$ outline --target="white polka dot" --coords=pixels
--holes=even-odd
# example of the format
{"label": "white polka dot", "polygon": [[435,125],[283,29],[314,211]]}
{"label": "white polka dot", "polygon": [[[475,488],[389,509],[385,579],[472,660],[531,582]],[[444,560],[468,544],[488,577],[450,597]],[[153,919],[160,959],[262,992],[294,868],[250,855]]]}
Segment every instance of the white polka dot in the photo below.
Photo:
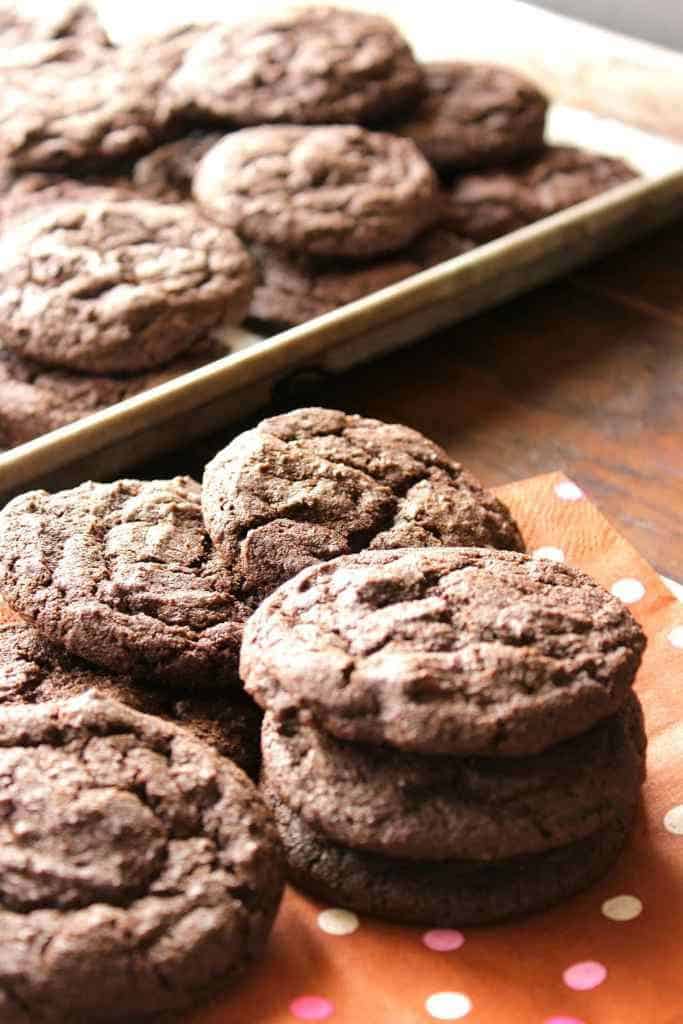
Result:
{"label": "white polka dot", "polygon": [[465,1017],[473,1007],[471,1001],[464,993],[447,991],[435,993],[429,996],[425,1003],[426,1010],[432,1018],[446,1021],[459,1020]]}
{"label": "white polka dot", "polygon": [[632,578],[623,578],[616,581],[611,588],[611,593],[618,598],[625,604],[630,604],[639,601],[645,594],[645,587],[639,580]]}
{"label": "white polka dot", "polygon": [[584,492],[577,484],[570,480],[563,480],[554,485],[554,491],[557,496],[563,500],[572,501],[576,501],[581,500],[584,496]]}
{"label": "white polka dot", "polygon": [[674,627],[668,634],[667,637],[672,646],[679,649],[683,649],[683,625]]}
{"label": "white polka dot", "polygon": [[671,808],[665,815],[663,821],[665,828],[673,835],[683,835],[683,804],[679,804]]}
{"label": "white polka dot", "polygon": [[642,901],[633,895],[623,894],[611,898],[603,902],[601,910],[604,916],[611,920],[621,922],[633,920],[641,914],[643,907]]}
{"label": "white polka dot", "polygon": [[554,546],[543,546],[534,550],[532,554],[534,558],[551,560],[558,562],[565,562],[565,555],[562,549]]}
{"label": "white polka dot", "polygon": [[336,908],[332,908],[320,912],[317,919],[318,926],[324,932],[331,935],[339,936],[343,936],[351,934],[356,931],[359,926],[359,919],[355,913],[342,909]]}

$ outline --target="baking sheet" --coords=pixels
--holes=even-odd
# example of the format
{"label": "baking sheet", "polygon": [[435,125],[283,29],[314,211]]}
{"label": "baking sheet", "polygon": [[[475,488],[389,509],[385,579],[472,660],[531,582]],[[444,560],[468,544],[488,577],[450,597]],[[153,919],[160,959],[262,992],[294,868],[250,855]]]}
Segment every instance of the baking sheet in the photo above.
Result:
{"label": "baking sheet", "polygon": [[87,478],[101,479],[121,472],[137,462],[251,414],[270,400],[273,388],[287,376],[308,368],[335,373],[401,346],[533,288],[676,217],[683,209],[683,145],[591,113],[557,104],[551,107],[548,122],[548,141],[576,145],[625,158],[645,176],[441,264],[298,327],[265,338],[242,328],[227,328],[220,334],[231,354],[222,359],[0,455],[0,501],[31,486],[68,486]]}

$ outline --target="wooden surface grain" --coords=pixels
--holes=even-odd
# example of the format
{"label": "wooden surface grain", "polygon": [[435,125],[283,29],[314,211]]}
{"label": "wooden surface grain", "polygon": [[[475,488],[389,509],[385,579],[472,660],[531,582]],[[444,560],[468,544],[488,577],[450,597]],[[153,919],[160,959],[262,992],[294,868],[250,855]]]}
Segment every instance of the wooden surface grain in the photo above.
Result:
{"label": "wooden surface grain", "polygon": [[[403,351],[328,380],[299,378],[282,388],[266,414],[305,404],[323,404],[412,425],[435,439],[490,486],[559,469],[578,482],[621,531],[659,571],[683,581],[683,223],[679,223],[570,277],[420,342]],[[200,478],[204,462],[244,426],[246,422],[146,465],[139,470],[146,476],[188,472]]]}

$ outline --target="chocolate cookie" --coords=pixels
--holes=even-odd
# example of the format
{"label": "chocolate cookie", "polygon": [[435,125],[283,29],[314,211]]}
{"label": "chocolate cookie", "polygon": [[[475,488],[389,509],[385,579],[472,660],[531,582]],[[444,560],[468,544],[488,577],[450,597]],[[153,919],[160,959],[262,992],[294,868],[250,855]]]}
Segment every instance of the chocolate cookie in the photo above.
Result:
{"label": "chocolate cookie", "polygon": [[585,200],[636,177],[636,173],[621,160],[602,156],[570,147],[552,147],[545,150],[540,156],[507,168],[463,175],[454,182],[448,194],[445,221],[456,231],[481,242],[485,242]]}
{"label": "chocolate cookie", "polygon": [[267,787],[262,790],[272,810],[285,851],[290,881],[321,901],[400,923],[448,927],[491,923],[545,909],[584,890],[606,873],[622,850],[635,817],[634,808],[602,830],[571,844],[541,853],[488,864],[463,860],[415,862],[356,850],[335,844],[312,829]]}
{"label": "chocolate cookie", "polygon": [[162,717],[184,726],[223,755],[234,761],[252,778],[257,778],[260,761],[260,739],[261,713],[255,704],[240,691],[217,697],[205,697],[189,694],[179,699],[160,690],[144,689],[125,676],[118,676],[90,666],[39,635],[34,627],[24,622],[9,622],[0,624],[0,706],[19,703],[34,704],[55,700],[62,701],[93,690],[97,696],[113,698],[141,712]]}
{"label": "chocolate cookie", "polygon": [[241,593],[256,603],[307,565],[366,548],[382,549],[453,544],[485,545],[523,549],[522,537],[506,508],[436,445],[411,428],[320,408],[309,408],[266,419],[254,429],[239,435],[207,465],[204,476],[203,511],[208,531],[230,569],[241,581]]}
{"label": "chocolate cookie", "polygon": [[185,476],[171,480],[146,482],[125,480],[110,484],[87,483],[55,494],[35,490],[12,500],[0,514],[0,589],[9,604],[33,623],[43,635],[86,660],[120,674],[129,674],[165,685],[200,690],[238,684],[236,668],[242,625],[249,610],[233,596],[233,576],[213,549],[202,525],[199,485]]}
{"label": "chocolate cookie", "polygon": [[85,202],[108,201],[137,198],[131,187],[130,182],[120,177],[90,177],[84,180],[72,178],[49,172],[30,172],[11,179],[0,198],[0,225],[4,231],[10,222],[20,217],[25,219],[33,215],[43,207],[57,203],[77,201]]}
{"label": "chocolate cookie", "polygon": [[529,192],[532,209],[536,218],[550,215],[638,177],[634,169],[621,159],[601,155],[571,147],[553,147],[548,149],[537,159],[528,163],[524,171],[524,184]]}
{"label": "chocolate cookie", "polygon": [[112,1024],[116,1021],[159,1022],[168,1013],[180,1013],[220,991],[262,952],[282,893],[281,849],[266,809],[254,786],[240,770],[185,731],[114,702],[88,694],[68,701],[5,708],[0,719],[0,771],[4,782],[0,840],[0,926],[4,937],[0,962],[0,1005],[4,1024],[61,1024],[68,1020]]}
{"label": "chocolate cookie", "polygon": [[406,120],[400,122],[391,129],[410,137],[433,164],[442,169],[489,166],[512,160],[542,147],[548,99],[534,84],[514,71],[500,66],[460,62],[436,62],[424,65],[425,84],[423,98]]}
{"label": "chocolate cookie", "polygon": [[195,346],[190,354],[178,358],[163,368],[131,377],[82,374],[65,370],[46,368],[15,353],[0,349],[0,444],[16,446],[136,395],[227,354],[226,347],[216,340],[209,338]]}
{"label": "chocolate cookie", "polygon": [[132,174],[133,185],[146,196],[168,202],[180,202],[190,198],[192,181],[197,165],[208,150],[222,139],[222,133],[195,132],[187,136],[161,146],[139,159],[134,166]]}
{"label": "chocolate cookie", "polygon": [[309,128],[284,124],[247,129],[230,134],[204,156],[195,174],[193,195],[208,214],[251,241],[312,254],[361,259],[399,249],[409,243],[438,217],[438,185],[433,171],[410,140],[357,127],[336,125]]}
{"label": "chocolate cookie", "polygon": [[241,321],[247,309],[254,283],[251,259],[233,233],[210,225],[191,209],[150,200],[104,201],[60,203],[39,211],[32,218],[13,221],[0,240],[0,328],[5,346],[45,364],[98,373],[138,372],[167,363],[202,339],[218,324]]}
{"label": "chocolate cookie", "polygon": [[279,713],[298,708],[305,722],[314,719],[320,727],[343,739],[432,754],[529,755],[583,732],[623,706],[646,644],[644,634],[626,607],[583,573],[560,563],[534,559],[518,553],[479,548],[432,548],[401,551],[369,551],[308,568],[271,595],[249,620],[244,633],[240,670],[247,689],[262,707]]}
{"label": "chocolate cookie", "polygon": [[621,711],[581,736],[566,741],[542,753],[524,758],[464,758],[412,755],[382,747],[370,747],[346,743],[292,718],[280,721],[266,714],[263,731],[264,776],[271,789],[311,828],[333,842],[394,857],[422,860],[465,859],[491,861],[548,850],[581,839],[613,824],[617,811],[636,802],[644,771],[645,736],[641,707],[633,694]]}
{"label": "chocolate cookie", "polygon": [[175,110],[195,119],[212,119],[240,125],[253,125],[267,122],[316,123],[373,122],[403,107],[418,96],[423,76],[406,41],[386,18],[327,6],[312,6],[234,26],[217,25],[191,48],[167,87],[168,101]]}
{"label": "chocolate cookie", "polygon": [[257,266],[257,280],[248,315],[262,322],[289,326],[302,323],[377,291],[437,263],[470,250],[474,244],[443,227],[430,228],[404,250],[381,260],[343,265],[338,261],[317,259],[304,255],[256,247],[252,251]]}

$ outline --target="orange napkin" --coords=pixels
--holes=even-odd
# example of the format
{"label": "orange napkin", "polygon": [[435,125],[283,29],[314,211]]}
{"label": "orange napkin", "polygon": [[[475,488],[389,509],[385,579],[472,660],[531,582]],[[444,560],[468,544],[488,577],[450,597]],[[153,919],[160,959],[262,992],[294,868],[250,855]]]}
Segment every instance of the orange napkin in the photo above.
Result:
{"label": "orange napkin", "polygon": [[649,737],[648,774],[641,816],[632,842],[611,874],[586,893],[557,908],[517,923],[450,931],[391,926],[313,902],[291,890],[287,891],[265,959],[224,1002],[192,1017],[192,1024],[295,1024],[302,1021],[328,1021],[332,1024],[431,1024],[435,1021],[463,1020],[468,1024],[683,1024],[683,606],[671,596],[655,572],[566,478],[554,473],[511,485],[498,491],[521,525],[530,553],[539,550],[585,570],[624,599],[647,631],[649,643],[636,685],[645,709]]}

